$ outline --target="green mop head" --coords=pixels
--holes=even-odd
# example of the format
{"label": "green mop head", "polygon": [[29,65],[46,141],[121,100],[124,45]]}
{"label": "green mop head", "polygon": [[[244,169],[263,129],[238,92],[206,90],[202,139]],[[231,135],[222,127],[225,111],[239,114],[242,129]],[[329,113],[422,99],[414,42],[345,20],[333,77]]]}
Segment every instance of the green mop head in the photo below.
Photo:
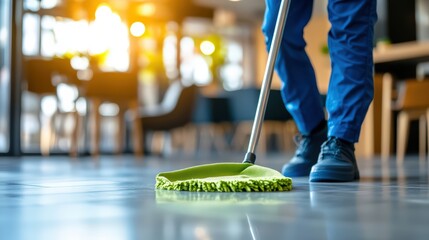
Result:
{"label": "green mop head", "polygon": [[292,179],[284,176],[280,173],[272,169],[247,163],[218,163],[214,164],[210,164],[197,166],[170,172],[159,173],[156,178],[156,189],[184,191],[211,192],[249,192],[254,191],[258,192],[265,191],[290,191],[292,188]]}

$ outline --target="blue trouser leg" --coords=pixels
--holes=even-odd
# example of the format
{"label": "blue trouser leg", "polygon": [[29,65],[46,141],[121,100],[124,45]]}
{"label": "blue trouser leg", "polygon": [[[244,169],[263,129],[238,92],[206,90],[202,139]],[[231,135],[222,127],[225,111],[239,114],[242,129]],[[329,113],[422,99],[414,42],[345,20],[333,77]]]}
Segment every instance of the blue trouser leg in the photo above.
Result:
{"label": "blue trouser leg", "polygon": [[329,0],[328,5],[328,15],[332,26],[328,38],[328,43],[331,59],[332,71],[328,91],[327,104],[327,110],[329,114],[328,125],[328,136],[334,136],[352,142],[358,142],[361,126],[369,106],[373,98],[373,60],[372,56],[373,44],[373,27],[377,18],[376,9],[376,0]]}
{"label": "blue trouser leg", "polygon": [[[303,37],[303,30],[311,17],[313,4],[313,0],[291,0],[291,4],[285,28],[284,34],[276,63],[275,68],[282,81],[282,95],[285,106],[294,119],[300,132],[305,135],[310,133],[324,118],[324,114],[317,85],[313,68],[305,50],[306,43]],[[280,3],[280,0],[266,0],[266,8],[265,17],[262,29],[266,37],[266,42],[269,49],[271,43]]]}
{"label": "blue trouser leg", "polygon": [[[328,42],[332,64],[332,72],[328,91],[327,108],[329,115],[328,124],[329,128],[328,135],[337,137],[352,142],[358,142],[361,126],[369,105],[373,97],[373,63],[372,59],[373,27],[377,18],[376,13],[376,0],[330,0],[328,4],[328,14],[332,27],[329,33]],[[276,70],[283,82],[282,93],[286,107],[293,117],[301,133],[308,134],[323,118],[323,111],[321,106],[313,69],[305,51],[305,41],[303,37],[303,29],[311,17],[312,6],[313,0],[291,0],[291,6],[285,28],[285,32],[276,65]],[[279,0],[266,0],[267,8],[265,15],[263,30],[267,38],[267,46],[270,44],[280,2]]]}

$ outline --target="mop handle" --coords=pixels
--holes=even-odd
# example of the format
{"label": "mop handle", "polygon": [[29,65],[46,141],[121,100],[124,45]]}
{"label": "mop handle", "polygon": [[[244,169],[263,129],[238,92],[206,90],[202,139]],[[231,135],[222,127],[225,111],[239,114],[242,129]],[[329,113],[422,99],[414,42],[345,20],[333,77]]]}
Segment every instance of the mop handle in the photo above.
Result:
{"label": "mop handle", "polygon": [[256,160],[255,150],[258,142],[263,122],[270,91],[275,62],[277,57],[282,38],[291,0],[282,0],[279,11],[272,41],[265,70],[263,81],[256,112],[249,143],[248,150],[243,163],[250,163],[254,164]]}

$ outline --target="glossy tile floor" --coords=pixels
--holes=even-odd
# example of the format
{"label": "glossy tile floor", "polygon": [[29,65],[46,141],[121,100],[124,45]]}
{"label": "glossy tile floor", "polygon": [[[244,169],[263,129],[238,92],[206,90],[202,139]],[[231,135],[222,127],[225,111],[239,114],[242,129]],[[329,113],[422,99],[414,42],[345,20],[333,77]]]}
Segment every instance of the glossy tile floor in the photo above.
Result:
{"label": "glossy tile floor", "polygon": [[[403,166],[397,166],[394,160],[384,164],[378,159],[359,161],[362,178],[361,182],[347,183],[325,183],[309,184],[307,178],[294,178],[294,191],[282,193],[198,193],[154,191],[155,174],[161,171],[171,170],[203,163],[225,161],[241,162],[242,155],[231,154],[223,156],[200,156],[196,157],[178,156],[163,158],[148,157],[143,160],[127,156],[116,157],[106,156],[99,159],[83,158],[75,160],[65,157],[44,157],[0,158],[0,240],[19,239],[178,239],[334,239],[429,239],[429,181],[427,161],[420,161],[416,158],[408,157]],[[277,155],[259,156],[258,164],[279,169],[286,157]]]}

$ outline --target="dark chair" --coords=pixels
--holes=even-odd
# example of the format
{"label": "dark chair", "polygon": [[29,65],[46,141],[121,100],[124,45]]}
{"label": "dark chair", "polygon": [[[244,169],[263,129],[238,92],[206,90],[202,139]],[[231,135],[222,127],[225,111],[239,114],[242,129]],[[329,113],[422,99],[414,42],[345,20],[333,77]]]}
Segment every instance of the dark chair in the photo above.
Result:
{"label": "dark chair", "polygon": [[[183,127],[192,121],[192,117],[196,100],[197,92],[197,87],[193,85],[186,87],[181,86],[180,81],[172,84],[165,95],[163,101],[160,106],[158,106],[152,109],[142,109],[140,112],[140,121],[144,140],[148,132],[159,132],[163,133],[163,137],[167,137],[167,140],[163,139],[161,146],[162,150],[167,151],[169,150],[166,148],[170,146],[164,143],[170,139],[170,132],[175,129]],[[186,141],[193,141],[193,139],[186,139]],[[183,138],[181,142],[184,142]]]}
{"label": "dark chair", "polygon": [[[292,144],[288,135],[295,134],[296,130],[294,125],[291,117],[285,108],[282,99],[280,90],[271,90],[264,118],[264,122],[258,146],[260,152],[265,153],[267,147],[268,139],[271,135],[275,135],[277,138],[281,149]],[[228,93],[230,101],[232,120],[236,125],[236,129],[232,144],[237,149],[242,149],[247,146],[253,123],[259,98],[260,89],[254,88],[248,88],[230,92]]]}
{"label": "dark chair", "polygon": [[213,145],[216,151],[223,151],[227,149],[227,140],[232,128],[232,120],[229,99],[223,92],[214,96],[207,96],[202,93],[199,93],[197,102],[193,116],[193,124],[196,129],[196,137],[198,140],[198,149],[210,150]]}

